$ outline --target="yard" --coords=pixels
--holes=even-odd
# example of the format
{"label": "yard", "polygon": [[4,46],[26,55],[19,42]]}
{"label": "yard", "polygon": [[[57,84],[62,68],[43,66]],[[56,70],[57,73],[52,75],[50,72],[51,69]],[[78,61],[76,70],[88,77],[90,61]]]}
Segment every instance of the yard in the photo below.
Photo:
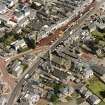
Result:
{"label": "yard", "polygon": [[87,87],[95,94],[102,99],[104,99],[105,97],[105,84],[101,82],[98,78],[95,77],[93,80],[88,81],[88,83]]}

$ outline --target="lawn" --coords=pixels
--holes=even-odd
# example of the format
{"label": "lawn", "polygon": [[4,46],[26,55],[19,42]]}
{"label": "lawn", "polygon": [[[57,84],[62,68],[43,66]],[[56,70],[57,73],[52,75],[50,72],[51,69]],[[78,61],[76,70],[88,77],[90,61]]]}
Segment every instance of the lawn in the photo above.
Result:
{"label": "lawn", "polygon": [[102,102],[97,105],[105,105],[105,104],[102,100]]}
{"label": "lawn", "polygon": [[105,46],[105,41],[100,40],[98,44],[101,46]]}
{"label": "lawn", "polygon": [[25,48],[20,48],[18,51],[18,53],[21,53],[29,50],[31,49],[27,47]]}
{"label": "lawn", "polygon": [[2,42],[6,44],[6,45],[10,45],[12,42],[16,41],[16,39],[14,35],[9,35],[7,36],[2,36],[4,37],[0,38],[0,42]]}
{"label": "lawn", "polygon": [[88,83],[87,87],[95,94],[102,99],[104,99],[105,97],[105,84],[101,82],[98,78],[94,78],[93,80],[88,81]]}
{"label": "lawn", "polygon": [[101,37],[105,36],[105,33],[102,33],[96,30],[92,32],[91,31],[92,36]]}

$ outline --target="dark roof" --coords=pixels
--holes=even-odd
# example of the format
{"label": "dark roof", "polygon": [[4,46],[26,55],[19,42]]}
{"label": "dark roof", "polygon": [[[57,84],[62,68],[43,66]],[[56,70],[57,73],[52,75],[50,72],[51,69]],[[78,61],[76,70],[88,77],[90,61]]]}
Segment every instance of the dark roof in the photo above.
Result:
{"label": "dark roof", "polygon": [[105,73],[105,67],[104,67],[100,65],[94,65],[96,64],[89,66],[91,67],[93,71],[101,76],[103,76]]}
{"label": "dark roof", "polygon": [[94,104],[95,101],[100,99],[96,96],[94,95],[93,95],[89,96],[90,97],[86,100],[91,104]]}
{"label": "dark roof", "polygon": [[66,72],[58,70],[59,69],[54,69],[54,71],[50,73],[52,74],[52,75],[60,79],[60,80],[67,79],[68,75],[69,76]]}

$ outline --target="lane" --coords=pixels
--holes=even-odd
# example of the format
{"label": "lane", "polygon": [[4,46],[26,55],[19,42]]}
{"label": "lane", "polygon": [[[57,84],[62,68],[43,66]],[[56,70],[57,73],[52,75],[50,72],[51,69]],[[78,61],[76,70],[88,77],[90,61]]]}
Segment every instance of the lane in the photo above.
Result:
{"label": "lane", "polygon": [[50,46],[45,45],[47,46],[42,46],[34,48],[36,49],[31,49],[27,51],[17,54],[14,55],[8,58],[4,58],[7,59],[6,64],[6,66],[13,60],[17,58],[19,58],[26,54],[34,53],[32,54],[36,53],[45,52],[48,48]]}

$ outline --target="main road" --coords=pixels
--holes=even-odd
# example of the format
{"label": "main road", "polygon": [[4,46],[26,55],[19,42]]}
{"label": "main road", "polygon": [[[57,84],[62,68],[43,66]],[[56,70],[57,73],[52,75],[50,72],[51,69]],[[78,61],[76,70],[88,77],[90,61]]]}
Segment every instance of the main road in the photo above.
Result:
{"label": "main road", "polygon": [[[22,84],[23,84],[25,80],[25,77],[28,73],[30,75],[34,73],[38,66],[40,62],[41,58],[39,56],[35,61],[24,73],[19,80],[19,81],[16,86],[12,92],[10,97],[9,98],[8,103],[7,101],[7,105],[14,105],[14,104],[16,101],[18,97],[21,90]],[[79,19],[78,24],[77,24],[73,27],[71,28],[75,30],[76,29],[77,29],[84,23],[85,19],[89,17],[90,16],[92,15],[90,14],[96,13],[99,8],[98,8],[100,3],[101,5],[104,1],[105,0],[100,0],[100,2],[98,2],[98,5],[96,5],[95,9],[89,12],[85,15],[82,17],[81,18],[83,19]],[[63,40],[69,37],[69,35],[62,37],[58,40],[57,40],[51,45],[46,52],[46,54],[49,50],[49,49],[53,49]]]}

